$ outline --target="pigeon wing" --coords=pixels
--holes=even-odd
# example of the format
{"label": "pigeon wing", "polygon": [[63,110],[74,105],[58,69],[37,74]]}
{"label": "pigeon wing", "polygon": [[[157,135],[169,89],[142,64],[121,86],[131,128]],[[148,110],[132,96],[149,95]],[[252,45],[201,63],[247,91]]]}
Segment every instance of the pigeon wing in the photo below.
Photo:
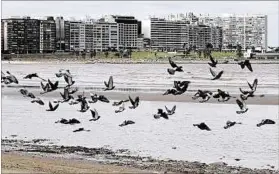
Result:
{"label": "pigeon wing", "polygon": [[246,59],[245,63],[246,67],[252,72],[253,72],[253,70],[251,65],[248,59],[247,61]]}
{"label": "pigeon wing", "polygon": [[[165,106],[166,111],[169,113],[172,112]],[[160,112],[163,112],[162,109]],[[159,108],[158,111],[159,112]]]}
{"label": "pigeon wing", "polygon": [[173,113],[174,113],[176,109],[176,105],[174,105],[171,111]]}
{"label": "pigeon wing", "polygon": [[217,76],[216,75],[216,74],[210,67],[210,71],[213,77]]}
{"label": "pigeon wing", "polygon": [[209,54],[210,60],[212,63],[213,65],[215,63],[213,57],[210,55]]}
{"label": "pigeon wing", "polygon": [[56,110],[58,108],[59,104],[60,103],[56,104],[53,108],[53,110]]}
{"label": "pigeon wing", "polygon": [[176,68],[177,66],[172,60],[169,56],[169,62],[172,67],[172,68]]}
{"label": "pigeon wing", "polygon": [[133,105],[134,107],[135,103],[131,97],[129,95],[129,99],[132,105]]}
{"label": "pigeon wing", "polygon": [[104,83],[107,88],[109,86],[105,80]]}
{"label": "pigeon wing", "polygon": [[112,88],[113,86],[113,78],[114,77],[110,76],[108,84],[108,88]]}
{"label": "pigeon wing", "polygon": [[53,110],[53,107],[50,101],[49,102],[49,106],[50,110]]}
{"label": "pigeon wing", "polygon": [[243,102],[241,102],[238,98],[236,101],[241,110],[242,110],[244,106]]}
{"label": "pigeon wing", "polygon": [[258,79],[255,79],[253,83],[252,90],[255,91],[256,91],[256,90],[258,83]]}
{"label": "pigeon wing", "polygon": [[135,105],[138,106],[139,104],[139,99],[138,95],[135,99]]}
{"label": "pigeon wing", "polygon": [[90,109],[92,117],[94,120],[96,118],[96,114],[95,111],[91,110]]}
{"label": "pigeon wing", "polygon": [[65,83],[66,82],[69,86],[69,77],[68,76],[64,76]]}

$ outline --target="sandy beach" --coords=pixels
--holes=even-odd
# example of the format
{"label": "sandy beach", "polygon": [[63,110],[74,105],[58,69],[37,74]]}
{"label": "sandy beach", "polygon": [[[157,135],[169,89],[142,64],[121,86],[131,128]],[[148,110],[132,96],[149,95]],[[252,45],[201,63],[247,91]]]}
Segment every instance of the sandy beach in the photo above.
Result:
{"label": "sandy beach", "polygon": [[[222,173],[269,174],[278,173],[278,151],[277,147],[278,133],[277,129],[278,117],[277,112],[279,103],[277,85],[278,78],[276,65],[253,65],[254,72],[252,73],[235,65],[228,65],[222,64],[217,68],[224,69],[226,72],[220,81],[211,81],[209,72],[205,68],[208,61],[201,61],[195,65],[189,65],[194,62],[183,65],[185,72],[170,76],[166,72],[168,65],[140,65],[127,65],[110,65],[105,63],[85,64],[85,62],[46,62],[49,66],[41,62],[11,61],[10,63],[2,62],[3,71],[9,71],[19,78],[19,84],[2,85],[2,172],[7,173],[158,173],[170,172],[179,173],[213,173]],[[56,112],[46,112],[49,101],[58,100],[65,84],[64,79],[55,77],[54,73],[61,68],[69,68],[73,74],[76,82],[74,86],[79,88],[74,97],[85,92],[86,97],[90,100],[90,92],[106,96],[111,102],[90,104],[91,109],[97,109],[101,116],[100,120],[93,122],[87,121],[92,117],[90,112],[84,113],[78,113],[79,105],[61,104]],[[246,101],[249,111],[242,115],[235,114],[238,107],[235,100],[240,96],[239,88],[248,89],[247,81],[252,82],[255,78],[259,78],[259,85],[254,97]],[[233,98],[226,102],[220,102],[216,99],[212,98],[205,104],[191,98],[197,89],[212,90],[223,89],[231,94]],[[38,72],[41,77],[59,81],[59,89],[41,96],[40,79],[22,79],[25,75],[32,72]],[[141,103],[137,109],[129,109],[130,103],[125,104],[126,109],[123,113],[115,114],[116,107],[111,107],[112,101],[127,99],[129,95],[133,98],[139,95]],[[162,95],[165,91],[173,86],[173,80],[188,80],[192,83],[183,95]],[[153,118],[158,108],[171,107],[177,105],[176,113],[167,120],[161,119],[157,120]],[[41,98],[46,104],[42,106],[30,102],[31,98],[23,97],[18,90],[22,88],[26,88],[36,96]],[[114,76],[116,87],[113,91],[104,91],[104,82],[110,75]],[[76,118],[82,123],[77,125],[69,125],[55,124],[56,121],[62,117],[67,119]],[[193,124],[205,121],[213,130],[208,132],[197,129]],[[268,118],[276,121],[276,125],[269,125],[261,127],[255,127],[261,120]],[[223,128],[227,120],[238,121],[244,123],[227,130]],[[118,127],[125,120],[134,120],[136,124],[125,127]],[[82,127],[92,131],[75,133],[73,130]]]}
{"label": "sandy beach", "polygon": [[152,172],[147,170],[143,170],[135,168],[128,166],[119,166],[111,164],[102,164],[86,160],[78,159],[73,159],[75,158],[68,159],[61,157],[52,157],[45,154],[32,154],[16,152],[2,152],[2,173],[66,173],[124,173],[159,173],[157,172]]}
{"label": "sandy beach", "polygon": [[121,149],[115,152],[105,148],[89,148],[69,146],[57,146],[39,145],[43,142],[48,140],[32,140],[34,141],[12,140],[4,139],[2,142],[2,173],[179,173],[200,174],[223,173],[234,173],[257,174],[278,174],[279,171],[272,170],[273,166],[265,166],[271,169],[252,169],[241,167],[233,167],[223,162],[219,162],[208,164],[198,162],[194,162],[170,160],[160,160],[149,157],[131,156],[127,150]]}

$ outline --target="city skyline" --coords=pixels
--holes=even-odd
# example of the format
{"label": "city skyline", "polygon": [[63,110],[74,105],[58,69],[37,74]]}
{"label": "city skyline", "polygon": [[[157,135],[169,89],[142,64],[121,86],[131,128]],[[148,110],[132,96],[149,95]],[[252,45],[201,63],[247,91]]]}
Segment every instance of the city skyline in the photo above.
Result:
{"label": "city skyline", "polygon": [[[33,17],[58,16],[62,16],[65,18],[75,17],[77,19],[84,19],[86,15],[87,15],[93,18],[98,18],[104,15],[114,14],[123,15],[130,15],[134,16],[138,19],[143,21],[143,32],[148,38],[150,27],[147,21],[149,16],[155,16],[162,17],[171,14],[175,14],[192,12],[195,14],[207,14],[211,15],[224,14],[264,14],[268,15],[268,46],[278,46],[278,7],[279,3],[270,1],[266,2],[256,1],[258,2],[241,2],[233,1],[222,2],[218,1],[204,2],[200,1],[196,2],[190,1],[177,1],[173,2],[163,1],[135,1],[129,2],[117,1],[91,2],[85,1],[81,2],[69,1],[31,1],[26,4],[26,1],[19,2],[13,1],[9,2],[7,1],[3,1],[2,6],[2,18],[7,18],[13,16],[29,16]],[[76,10],[72,10],[74,6]]]}

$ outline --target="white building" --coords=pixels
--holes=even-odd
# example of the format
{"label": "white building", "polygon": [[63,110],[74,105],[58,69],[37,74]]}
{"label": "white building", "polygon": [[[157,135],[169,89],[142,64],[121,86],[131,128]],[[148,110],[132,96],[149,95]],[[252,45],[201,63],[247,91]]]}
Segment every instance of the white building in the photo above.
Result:
{"label": "white building", "polygon": [[215,15],[216,16],[202,15],[199,17],[199,21],[203,24],[208,25],[219,26],[223,28],[223,43],[224,47],[228,47],[230,45],[235,46],[238,44],[240,44],[244,50],[247,47],[261,47],[267,50],[267,41],[268,33],[267,24],[268,20],[267,19],[267,15],[234,15],[228,14],[230,15],[219,15],[221,16]]}

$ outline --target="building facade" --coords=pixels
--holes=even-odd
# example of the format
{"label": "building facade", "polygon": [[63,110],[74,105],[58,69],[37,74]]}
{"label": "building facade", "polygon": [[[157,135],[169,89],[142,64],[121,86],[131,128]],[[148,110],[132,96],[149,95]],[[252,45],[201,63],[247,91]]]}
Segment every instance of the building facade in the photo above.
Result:
{"label": "building facade", "polygon": [[[212,27],[205,25],[198,25],[189,20],[182,19],[176,20],[178,19],[171,19],[167,20],[163,18],[151,18],[151,48],[157,48],[168,50],[177,50],[191,47],[195,46],[198,49],[204,49],[207,43],[212,43],[214,48],[217,49],[222,42],[222,29],[219,27]],[[196,22],[196,20],[193,21]]]}
{"label": "building facade", "polygon": [[95,23],[94,22],[93,29],[93,49],[97,51],[102,51],[110,49],[119,49],[119,44],[118,27],[117,23],[113,22],[110,22],[102,19]]}
{"label": "building facade", "polygon": [[3,19],[1,22],[4,28],[3,29],[3,43],[4,47],[3,51],[9,53],[16,53],[20,54],[27,53],[39,53],[40,51],[40,21],[36,19],[30,19],[30,17],[25,17],[23,18],[15,18]]}
{"label": "building facade", "polygon": [[139,35],[138,26],[140,25],[141,27],[141,22],[134,18],[136,17],[128,16],[112,16],[117,24],[118,26],[119,48],[130,48],[134,49],[137,48],[137,39]]}
{"label": "building facade", "polygon": [[47,20],[40,20],[40,53],[50,53],[55,51],[56,49],[56,25],[53,17],[48,17]]}
{"label": "building facade", "polygon": [[233,46],[235,47],[239,43],[243,49],[248,48],[253,46],[256,47],[260,47],[267,50],[267,42],[268,32],[267,24],[268,20],[267,19],[267,15],[228,15],[226,16],[201,16],[199,19],[202,24],[214,26],[218,26],[223,28],[223,45],[225,48],[229,48]]}

